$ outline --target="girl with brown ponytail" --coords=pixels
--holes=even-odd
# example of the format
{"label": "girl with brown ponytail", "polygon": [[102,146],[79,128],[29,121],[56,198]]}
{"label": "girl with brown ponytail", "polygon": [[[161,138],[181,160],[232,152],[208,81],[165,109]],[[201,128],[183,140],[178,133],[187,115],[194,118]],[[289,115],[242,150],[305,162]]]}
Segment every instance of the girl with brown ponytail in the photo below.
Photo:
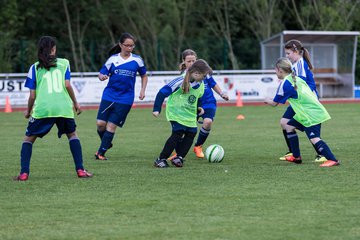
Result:
{"label": "girl with brown ponytail", "polygon": [[212,75],[212,70],[205,60],[199,59],[194,62],[187,70],[186,73],[174,79],[160,89],[156,97],[153,110],[153,116],[158,117],[161,111],[161,107],[163,102],[166,97],[169,97],[166,106],[166,116],[172,127],[172,133],[166,142],[158,158],[154,162],[154,167],[164,168],[169,166],[167,160],[177,146],[177,156],[170,162],[177,167],[182,167],[183,165],[184,159],[192,145],[197,132],[197,114],[203,114],[204,111],[201,107],[200,99],[204,93],[204,85],[203,80],[208,74]]}

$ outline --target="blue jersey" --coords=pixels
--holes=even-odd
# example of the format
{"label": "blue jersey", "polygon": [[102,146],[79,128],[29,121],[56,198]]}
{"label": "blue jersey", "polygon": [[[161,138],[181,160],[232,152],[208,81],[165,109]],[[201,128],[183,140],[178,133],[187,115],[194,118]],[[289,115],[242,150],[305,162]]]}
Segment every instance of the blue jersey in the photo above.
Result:
{"label": "blue jersey", "polygon": [[128,105],[132,105],[134,100],[135,95],[134,91],[137,71],[141,76],[146,75],[146,68],[144,63],[141,57],[132,53],[127,59],[123,59],[119,54],[114,54],[109,58],[100,70],[100,73],[104,75],[109,75],[109,81],[103,92],[102,99],[107,101],[119,103]]}
{"label": "blue jersey", "polygon": [[302,77],[310,88],[311,90],[316,92],[316,86],[314,78],[312,73],[306,61],[302,58],[299,59],[299,60],[292,65],[292,69],[295,73],[296,76],[301,77]]}
{"label": "blue jersey", "polygon": [[205,89],[204,94],[201,99],[202,104],[202,108],[206,109],[207,108],[217,109],[216,108],[216,100],[213,93],[212,89],[216,84],[216,83],[212,76],[207,75],[205,79],[203,80]]}
{"label": "blue jersey", "polygon": [[[160,89],[157,95],[155,100],[154,105],[153,111],[157,111],[161,112],[161,107],[163,102],[165,98],[169,96],[173,93],[177,91],[181,86],[183,82],[185,75],[186,74],[182,74],[182,75],[174,79]],[[192,81],[194,82],[190,82],[190,87],[194,89],[196,89],[200,87],[202,82]],[[201,97],[198,102],[200,105],[201,103]]]}
{"label": "blue jersey", "polygon": [[[36,90],[36,68],[35,70],[36,65],[34,63],[30,68],[28,73],[27,78],[25,82],[25,87],[26,87],[32,90]],[[71,75],[70,72],[70,67],[68,66],[65,73],[64,79],[66,80],[70,80]]]}
{"label": "blue jersey", "polygon": [[282,80],[278,87],[276,94],[273,100],[273,101],[278,103],[285,104],[288,98],[292,98],[297,99],[298,96],[296,91],[291,83],[291,82],[288,81],[284,79],[285,80]]}
{"label": "blue jersey", "polygon": [[[166,97],[170,96],[173,92],[177,91],[181,86],[183,82],[185,75],[182,75],[174,79],[160,89],[159,91],[165,95]],[[194,82],[190,82],[190,87],[196,89],[201,86],[201,82],[192,81]]]}

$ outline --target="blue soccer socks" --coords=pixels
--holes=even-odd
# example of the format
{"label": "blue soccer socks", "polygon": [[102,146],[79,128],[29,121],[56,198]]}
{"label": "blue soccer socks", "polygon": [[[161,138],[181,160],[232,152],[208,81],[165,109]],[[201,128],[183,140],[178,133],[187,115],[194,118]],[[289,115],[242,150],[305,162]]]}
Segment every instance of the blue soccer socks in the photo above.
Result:
{"label": "blue soccer socks", "polygon": [[75,165],[75,170],[84,169],[83,164],[82,149],[80,141],[78,138],[72,138],[68,140],[70,141],[69,142],[70,148],[73,158]]}
{"label": "blue soccer socks", "polygon": [[336,158],[332,152],[327,144],[322,140],[321,140],[315,144],[315,146],[320,154],[324,156],[326,159],[330,160],[337,161]]}
{"label": "blue soccer socks", "polygon": [[25,173],[29,174],[30,170],[30,161],[32,153],[32,149],[33,145],[31,142],[23,142],[21,150],[21,172],[19,173]]}
{"label": "blue soccer socks", "polygon": [[288,138],[291,149],[291,153],[292,152],[294,157],[296,158],[300,157],[299,139],[296,132],[289,132],[291,133],[287,133],[287,138]]}
{"label": "blue soccer socks", "polygon": [[199,146],[203,145],[209,135],[211,129],[207,130],[206,129],[202,127],[199,132],[199,134],[197,140],[195,144],[195,146]]}

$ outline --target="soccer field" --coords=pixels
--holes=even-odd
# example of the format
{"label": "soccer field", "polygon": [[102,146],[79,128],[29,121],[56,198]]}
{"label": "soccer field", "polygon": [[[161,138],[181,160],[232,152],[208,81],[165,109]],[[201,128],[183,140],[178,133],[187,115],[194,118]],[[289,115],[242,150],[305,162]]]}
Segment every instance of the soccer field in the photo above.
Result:
{"label": "soccer field", "polygon": [[[114,139],[114,146],[106,155],[109,161],[94,161],[94,155],[100,142],[96,132],[96,110],[88,110],[76,117],[79,135],[82,144],[85,167],[95,175],[90,179],[77,179],[66,135],[59,140],[56,135],[56,126],[44,139],[38,139],[33,148],[30,179],[26,182],[12,182],[12,177],[18,174],[20,149],[27,122],[21,112],[0,113],[1,144],[0,179],[0,239],[196,239],[292,239],[311,240],[360,239],[360,178],[359,147],[360,119],[359,104],[327,104],[332,119],[322,125],[322,137],[328,144],[342,164],[338,167],[321,168],[314,161],[315,152],[304,133],[299,133],[304,164],[298,165],[278,160],[286,151],[285,143],[278,123],[287,106],[274,108],[269,106],[219,107],[213,128],[205,146],[215,143],[220,144],[225,150],[225,159],[220,163],[210,163],[196,158],[191,150],[188,155],[183,168],[156,169],[152,165],[154,160],[159,154],[170,132],[170,125],[165,118],[165,111],[158,120],[152,116],[150,108],[144,109],[136,108],[131,111],[123,129],[118,129]],[[238,114],[244,114],[245,120],[235,120]]]}

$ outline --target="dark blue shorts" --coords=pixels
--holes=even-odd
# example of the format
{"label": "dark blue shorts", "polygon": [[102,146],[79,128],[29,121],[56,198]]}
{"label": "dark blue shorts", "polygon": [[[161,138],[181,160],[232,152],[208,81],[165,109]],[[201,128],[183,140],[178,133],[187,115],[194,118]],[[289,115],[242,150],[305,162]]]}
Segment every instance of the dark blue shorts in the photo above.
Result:
{"label": "dark blue shorts", "polygon": [[320,138],[321,130],[321,124],[318,124],[310,127],[306,127],[304,126],[300,123],[294,119],[292,117],[287,124],[293,126],[297,129],[303,132],[304,131],[309,139],[315,138],[318,137]]}
{"label": "dark blue shorts", "polygon": [[58,137],[60,138],[62,134],[68,134],[72,133],[76,131],[76,125],[75,120],[71,118],[56,117],[52,117],[50,118],[44,118],[40,119],[30,118],[29,120],[28,127],[27,127],[25,135],[28,136],[34,136],[34,135],[42,138],[44,136],[48,133],[49,133],[55,123],[58,129]]}
{"label": "dark blue shorts", "polygon": [[131,108],[131,105],[127,105],[108,101],[106,100],[102,100],[100,104],[98,112],[97,117],[98,120],[102,120],[106,122],[110,122],[113,123],[118,126],[121,127],[123,126],[126,120],[128,114]]}
{"label": "dark blue shorts", "polygon": [[290,104],[281,118],[292,119],[295,114],[295,113],[292,107],[291,106]]}
{"label": "dark blue shorts", "polygon": [[175,121],[170,121],[172,128],[172,132],[182,131],[186,132],[190,132],[197,133],[197,127],[188,127],[181,124]]}
{"label": "dark blue shorts", "polygon": [[203,119],[208,118],[212,120],[214,120],[214,119],[216,112],[216,108],[204,108],[204,114],[199,116],[199,117]]}

